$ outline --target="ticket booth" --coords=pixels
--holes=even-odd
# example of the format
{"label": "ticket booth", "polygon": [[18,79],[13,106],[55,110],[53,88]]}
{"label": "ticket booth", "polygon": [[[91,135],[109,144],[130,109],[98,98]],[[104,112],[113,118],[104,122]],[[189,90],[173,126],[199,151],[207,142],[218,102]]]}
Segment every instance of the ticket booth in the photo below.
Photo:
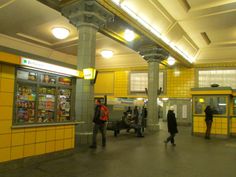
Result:
{"label": "ticket booth", "polygon": [[[233,92],[232,88],[228,87],[211,87],[209,88],[195,88],[191,89],[192,98],[193,106],[193,113],[192,120],[193,124],[192,129],[193,134],[204,134],[206,130],[205,117],[205,113],[204,111],[207,105],[209,105],[213,108],[214,112],[213,117],[213,122],[211,132],[211,134],[216,135],[221,135],[228,136],[236,132],[236,126],[234,126],[236,123],[236,98],[233,97]],[[232,101],[233,103],[235,102],[235,109],[232,109],[234,106],[232,106]],[[235,114],[235,118],[233,118],[234,113]]]}

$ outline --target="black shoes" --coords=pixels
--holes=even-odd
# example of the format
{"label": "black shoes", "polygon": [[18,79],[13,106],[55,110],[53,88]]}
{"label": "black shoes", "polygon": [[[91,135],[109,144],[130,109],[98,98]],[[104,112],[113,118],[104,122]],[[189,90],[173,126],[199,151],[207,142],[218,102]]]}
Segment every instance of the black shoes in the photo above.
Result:
{"label": "black shoes", "polygon": [[[166,146],[168,142],[168,141],[166,139],[164,142]],[[170,143],[173,145],[171,146],[176,146],[176,144],[174,143]]]}
{"label": "black shoes", "polygon": [[96,149],[98,147],[95,145],[90,145],[89,148]]}

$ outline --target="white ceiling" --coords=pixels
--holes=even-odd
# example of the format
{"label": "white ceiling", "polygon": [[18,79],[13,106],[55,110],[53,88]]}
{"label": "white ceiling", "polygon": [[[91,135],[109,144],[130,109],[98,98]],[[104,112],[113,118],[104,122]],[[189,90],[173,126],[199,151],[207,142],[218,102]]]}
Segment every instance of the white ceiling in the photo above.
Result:
{"label": "white ceiling", "polygon": [[[180,47],[196,58],[196,63],[207,63],[232,62],[236,62],[236,0],[144,0],[124,0],[122,1],[135,11],[139,12],[139,16],[143,18]],[[77,43],[78,37],[76,28],[69,23],[67,19],[63,17],[60,13],[46,6],[35,0],[0,0],[0,45],[60,61],[66,61],[68,63],[76,65]],[[142,66],[147,64],[136,52],[105,36],[97,32],[97,49],[96,64],[97,68],[120,67]],[[71,35],[66,39],[62,41],[54,38],[49,31],[56,26],[62,26],[66,27],[71,31]],[[112,60],[105,60],[101,58],[99,52],[103,49],[108,49],[113,50],[115,55]],[[200,33],[205,33],[211,41],[208,45]]]}

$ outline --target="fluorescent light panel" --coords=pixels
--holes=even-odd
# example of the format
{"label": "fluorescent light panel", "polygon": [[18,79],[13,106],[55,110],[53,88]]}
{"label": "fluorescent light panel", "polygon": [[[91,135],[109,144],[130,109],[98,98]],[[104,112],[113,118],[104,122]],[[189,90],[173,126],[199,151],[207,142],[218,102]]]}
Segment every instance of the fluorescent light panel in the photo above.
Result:
{"label": "fluorescent light panel", "polygon": [[43,62],[39,61],[26,58],[22,57],[21,60],[21,65],[34,68],[39,69],[41,69],[54,72],[58,73],[65,74],[73,76],[79,77],[80,75],[78,70],[68,68],[56,65]]}

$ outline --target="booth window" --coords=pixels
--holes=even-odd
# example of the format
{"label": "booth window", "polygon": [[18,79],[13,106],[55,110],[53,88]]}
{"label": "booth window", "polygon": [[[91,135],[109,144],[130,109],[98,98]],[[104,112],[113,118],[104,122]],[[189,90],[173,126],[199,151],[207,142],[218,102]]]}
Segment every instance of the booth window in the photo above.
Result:
{"label": "booth window", "polygon": [[[148,88],[148,73],[146,72],[131,72],[130,75],[130,92],[145,92],[145,88]],[[164,72],[159,72],[159,91],[160,89],[162,93],[163,92],[164,84]]]}
{"label": "booth window", "polygon": [[226,96],[194,96],[194,114],[205,114],[204,111],[207,105],[209,105],[213,108],[214,114],[219,115],[225,115],[226,113],[227,102],[226,101]]}
{"label": "booth window", "polygon": [[71,106],[73,102],[72,98],[74,78],[54,74],[50,74],[43,72],[31,70],[20,68],[18,68],[16,75],[16,83],[15,102],[14,125],[23,124],[27,124],[52,123],[72,121],[73,113],[72,106]]}

